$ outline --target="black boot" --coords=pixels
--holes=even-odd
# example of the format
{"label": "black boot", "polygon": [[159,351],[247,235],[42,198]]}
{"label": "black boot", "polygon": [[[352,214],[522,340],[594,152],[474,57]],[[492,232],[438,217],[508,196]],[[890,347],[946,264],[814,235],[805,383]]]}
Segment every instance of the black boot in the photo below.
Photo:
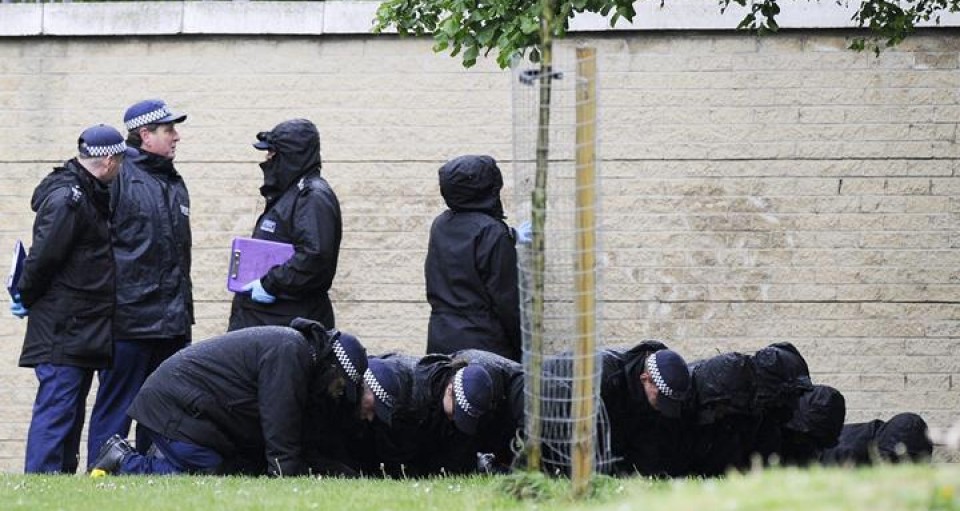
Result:
{"label": "black boot", "polygon": [[98,469],[108,473],[113,473],[117,471],[124,457],[134,451],[133,447],[123,438],[118,435],[114,435],[106,441],[100,449],[97,457],[91,468],[91,472]]}

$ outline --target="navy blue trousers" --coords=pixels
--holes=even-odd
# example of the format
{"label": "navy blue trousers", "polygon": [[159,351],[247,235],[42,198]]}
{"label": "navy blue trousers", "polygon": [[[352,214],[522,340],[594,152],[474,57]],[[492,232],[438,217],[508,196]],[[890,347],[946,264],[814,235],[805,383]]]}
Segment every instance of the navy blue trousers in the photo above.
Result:
{"label": "navy blue trousers", "polygon": [[86,399],[90,389],[94,370],[69,366],[41,364],[34,369],[39,383],[27,439],[25,462],[25,473],[75,473],[78,467],[78,458],[81,433],[83,428]]}
{"label": "navy blue trousers", "polygon": [[[145,340],[116,340],[114,344],[114,356],[112,369],[98,371],[99,388],[91,415],[88,440],[88,469],[92,465],[102,445],[115,433],[126,439],[130,431],[131,419],[127,414],[128,409],[148,376],[165,360],[189,343],[181,339],[149,339]],[[151,441],[138,425],[135,437],[135,444],[138,451],[145,452],[149,449]]]}
{"label": "navy blue trousers", "polygon": [[118,471],[121,474],[162,474],[195,473],[208,474],[215,473],[223,461],[222,457],[212,449],[188,442],[171,439],[153,431],[148,428],[142,427],[143,432],[150,440],[160,455],[135,453],[124,456]]}

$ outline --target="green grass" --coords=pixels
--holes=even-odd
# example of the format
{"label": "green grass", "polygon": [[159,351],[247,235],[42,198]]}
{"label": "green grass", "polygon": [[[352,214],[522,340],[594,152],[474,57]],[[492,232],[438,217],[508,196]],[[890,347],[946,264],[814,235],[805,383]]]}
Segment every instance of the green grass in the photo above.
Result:
{"label": "green grass", "polygon": [[650,510],[682,511],[809,510],[907,510],[960,511],[960,465],[883,467],[864,470],[789,469],[769,470],[717,480],[652,481],[638,478],[626,479],[599,478],[593,497],[582,501],[571,500],[566,481],[540,477],[520,484],[536,488],[537,498],[515,499],[508,490],[518,487],[516,478],[494,477],[447,478],[391,481],[300,478],[294,479],[191,477],[113,477],[0,475],[0,510],[168,510],[172,511],[265,510],[276,511],[292,509],[405,511],[516,510],[568,511],[584,509],[617,511]]}

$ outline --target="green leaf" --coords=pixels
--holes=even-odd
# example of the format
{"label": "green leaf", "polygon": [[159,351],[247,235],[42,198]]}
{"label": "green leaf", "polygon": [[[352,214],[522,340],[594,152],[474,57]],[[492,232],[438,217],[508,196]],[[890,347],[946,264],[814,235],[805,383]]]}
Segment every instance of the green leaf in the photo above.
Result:
{"label": "green leaf", "polygon": [[463,62],[466,67],[472,67],[476,62],[479,52],[478,46],[469,46],[464,53],[463,58]]}
{"label": "green leaf", "polygon": [[539,19],[523,18],[521,21],[521,29],[522,33],[527,34],[535,33],[539,31],[540,25]]}

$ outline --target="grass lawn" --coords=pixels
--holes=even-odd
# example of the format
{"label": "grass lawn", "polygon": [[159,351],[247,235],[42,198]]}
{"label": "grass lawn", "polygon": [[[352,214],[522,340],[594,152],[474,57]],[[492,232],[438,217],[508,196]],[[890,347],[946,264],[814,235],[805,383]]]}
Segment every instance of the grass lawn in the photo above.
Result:
{"label": "grass lawn", "polygon": [[595,496],[583,501],[570,500],[566,481],[536,479],[541,498],[518,500],[503,489],[516,480],[499,477],[442,478],[425,480],[347,480],[306,478],[291,479],[194,477],[113,477],[0,475],[0,510],[159,510],[182,511],[321,509],[342,511],[355,510],[397,511],[524,510],[562,511],[583,509],[616,511],[651,510],[682,511],[783,510],[911,510],[960,511],[960,465],[940,466],[889,466],[862,470],[816,469],[807,470],[779,469],[732,476],[722,480],[688,480],[660,481],[602,478],[598,482]]}

